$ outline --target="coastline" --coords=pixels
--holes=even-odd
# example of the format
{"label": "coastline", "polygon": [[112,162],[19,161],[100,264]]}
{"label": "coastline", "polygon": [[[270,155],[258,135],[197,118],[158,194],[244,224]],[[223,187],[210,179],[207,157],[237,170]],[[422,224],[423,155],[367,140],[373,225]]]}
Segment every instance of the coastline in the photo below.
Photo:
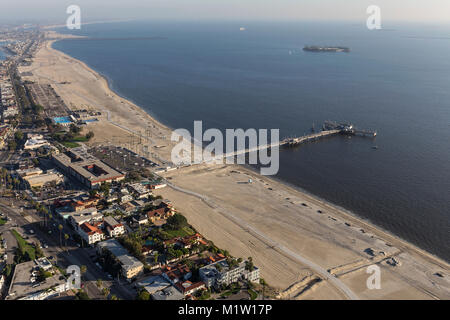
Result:
{"label": "coastline", "polygon": [[[448,263],[443,260],[388,232],[368,221],[359,217],[355,214],[308,193],[298,187],[286,183],[278,179],[271,177],[262,177],[252,168],[232,165],[225,168],[219,165],[206,166],[186,168],[170,172],[164,176],[173,179],[171,180],[184,187],[191,185],[195,191],[201,194],[205,194],[216,203],[227,209],[231,207],[238,212],[242,214],[242,219],[255,225],[260,229],[263,229],[255,219],[267,219],[271,221],[274,215],[280,214],[283,207],[289,206],[289,209],[292,213],[293,221],[295,221],[295,215],[301,214],[303,216],[312,221],[311,225],[317,224],[316,217],[310,217],[311,214],[318,216],[315,212],[306,211],[311,207],[318,208],[324,208],[324,212],[329,213],[334,219],[338,218],[345,225],[342,221],[366,230],[364,234],[370,233],[381,239],[391,241],[394,248],[401,251],[392,254],[399,255],[405,252],[413,256],[417,256],[421,259],[426,260],[426,264],[433,264],[443,269],[448,273],[449,267]],[[99,97],[93,97],[88,95],[82,99],[68,92],[71,90],[60,84],[62,79],[58,79],[58,77],[51,77],[37,73],[32,76],[42,79],[46,78],[56,86],[55,90],[61,95],[69,106],[69,101],[79,106],[81,101],[88,102],[94,107],[100,107],[101,111],[107,114],[105,119],[108,126],[100,125],[97,129],[99,134],[95,134],[94,145],[112,141],[114,144],[114,139],[97,137],[102,133],[109,129],[115,128],[115,137],[122,136],[126,142],[127,135],[131,133],[137,136],[143,134],[138,132],[150,128],[144,124],[150,123],[155,127],[152,127],[152,134],[149,145],[154,147],[165,143],[165,148],[155,148],[154,152],[160,155],[157,157],[168,159],[168,150],[170,153],[170,144],[165,137],[169,136],[171,129],[158,121],[148,113],[134,103],[121,96],[113,91],[106,77],[100,74],[91,68],[85,63],[67,55],[51,47],[55,40],[45,42],[48,53],[55,59],[63,63],[64,61],[75,65],[81,66],[84,70],[80,76],[89,76],[93,82],[100,83],[100,86],[104,93],[103,98],[107,97],[108,102],[101,104],[95,102],[102,99]],[[191,200],[185,200],[180,196],[181,192],[174,190],[170,191],[162,189],[161,194],[170,198],[173,196],[177,199],[173,202],[179,208],[181,212],[188,211],[199,211],[196,213],[188,213],[187,216],[190,222],[210,239],[229,250],[232,254],[237,256],[246,250],[259,255],[269,254],[251,248],[248,244],[242,246],[242,240],[236,239],[242,248],[237,250],[234,242],[221,244],[223,236],[214,232],[204,231],[203,223],[207,223],[202,219],[198,219],[201,205],[202,201],[190,199]],[[261,185],[255,186],[258,193],[252,193],[253,201],[257,203],[259,202],[261,207],[268,206],[273,206],[275,209],[271,216],[268,215],[263,217],[256,214],[246,216],[247,207],[241,208],[241,203],[236,203],[231,200],[227,201],[226,197],[221,194],[223,190],[219,186],[229,187],[233,185],[236,186],[236,181],[246,175],[250,175]],[[342,245],[336,239],[336,255],[343,253],[345,263],[339,264],[341,259],[338,257],[331,257],[323,258],[315,257],[310,253],[305,254],[311,258],[316,258],[322,262],[318,264],[328,268],[347,266],[345,273],[338,276],[355,291],[361,291],[360,284],[357,285],[353,283],[356,276],[360,276],[361,267],[356,268],[353,264],[360,259],[366,259],[368,263],[374,262],[362,252],[358,254],[354,253],[352,249],[347,249],[348,244]],[[265,262],[274,264],[276,259],[270,258],[262,258],[254,256],[255,262],[261,264],[263,274],[266,279],[272,285],[270,279],[284,283],[277,287],[282,291],[291,284],[296,282],[296,278],[300,278],[293,272],[282,281],[280,276],[275,276],[273,271],[265,272]],[[275,190],[283,195],[285,194],[294,195],[290,199],[296,198],[300,199],[292,205],[292,201],[284,201],[280,197],[280,203],[275,204],[269,203],[271,198],[271,191]],[[321,288],[329,288],[327,283],[314,291],[309,292],[305,295],[301,295],[301,298],[328,297]],[[116,109],[123,107],[125,105],[127,110],[136,112],[145,118],[143,122],[136,123],[134,119],[125,111]],[[283,241],[283,236],[288,234],[280,230],[270,230],[271,234],[271,238],[275,239],[277,243]],[[280,260],[280,264],[287,263],[291,269],[299,268],[301,263],[293,261],[292,257],[290,258],[284,256],[285,260]],[[314,244],[331,243],[332,236],[324,240],[320,239],[319,235],[314,234],[315,240]],[[200,178],[211,181],[209,186],[205,181],[206,188],[203,186],[193,186],[192,181],[198,182]],[[317,250],[324,250],[323,256],[333,255],[333,248],[326,250],[324,245]],[[29,69],[33,71],[42,67],[45,62],[36,67],[34,62],[30,68],[24,68],[24,72]],[[290,247],[293,250],[298,251],[304,254],[305,248],[295,248],[287,243],[283,244]],[[290,238],[299,240],[292,231],[289,231]],[[245,193],[245,187],[240,183],[237,188]],[[320,226],[325,229],[329,225],[324,222],[320,222]],[[236,178],[231,171],[237,171],[242,173]],[[436,293],[433,294],[445,298],[448,294],[444,290],[442,296]],[[400,278],[393,277],[396,284],[401,281]],[[119,105],[111,106],[110,101],[111,99]],[[347,235],[344,227],[344,233],[338,235],[343,238]],[[420,289],[431,291],[428,287],[424,289],[425,285],[424,283]],[[300,203],[307,202],[308,207],[303,207]],[[275,266],[270,269],[280,270],[280,266]],[[339,293],[334,292],[335,296],[330,297],[343,296]],[[398,274],[398,271],[389,270],[390,273]],[[265,183],[271,186],[273,190],[269,190]],[[222,177],[219,182],[218,175],[226,175]],[[351,235],[356,239],[360,240],[356,235]],[[387,258],[376,263],[385,262]],[[300,277],[309,273],[305,271]],[[383,249],[387,251],[386,247],[380,245]],[[56,74],[58,69],[51,71]],[[89,125],[89,131],[94,125]],[[334,223],[329,218],[330,225]],[[210,185],[217,185],[216,189]],[[52,69],[51,65],[45,68]],[[243,231],[237,228],[239,230],[236,234]],[[211,217],[215,214],[211,212]],[[330,231],[335,231],[335,229],[330,229]],[[371,240],[361,240],[366,242]],[[288,263],[286,260],[292,260]],[[313,296],[307,295],[313,293]],[[211,227],[210,221],[208,226]],[[81,92],[86,88],[82,88]],[[232,181],[228,178],[232,177]],[[211,211],[215,211],[213,207]],[[243,214],[240,210],[244,210]],[[279,252],[276,255],[278,258]]]}

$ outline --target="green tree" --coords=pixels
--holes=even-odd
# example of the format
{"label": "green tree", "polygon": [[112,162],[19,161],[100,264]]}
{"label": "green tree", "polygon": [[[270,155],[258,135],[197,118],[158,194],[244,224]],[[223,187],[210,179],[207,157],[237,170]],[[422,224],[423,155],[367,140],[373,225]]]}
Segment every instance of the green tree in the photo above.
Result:
{"label": "green tree", "polygon": [[8,143],[8,150],[11,151],[15,151],[17,147],[17,144],[15,140],[10,140]]}
{"label": "green tree", "polygon": [[182,215],[177,213],[167,219],[167,221],[166,225],[170,228],[174,230],[177,230],[182,228],[188,225],[187,223],[187,219]]}
{"label": "green tree", "polygon": [[17,142],[23,141],[22,140],[24,136],[23,133],[19,130],[15,132],[14,137],[16,141]]}
{"label": "green tree", "polygon": [[94,137],[94,132],[93,131],[89,131],[86,135],[85,137],[89,140]]}
{"label": "green tree", "polygon": [[99,289],[102,287],[103,283],[102,279],[97,279],[96,284]]}
{"label": "green tree", "polygon": [[150,300],[150,295],[144,288],[143,291],[142,289],[138,295],[137,300],[146,300],[144,301]]}
{"label": "green tree", "polygon": [[110,289],[105,287],[105,288],[102,289],[102,293],[106,298],[108,297],[110,293]]}
{"label": "green tree", "polygon": [[60,236],[60,247],[62,247],[62,234],[63,226],[60,224],[59,223],[58,228]]}
{"label": "green tree", "polygon": [[80,289],[76,295],[77,299],[82,300],[90,300],[89,296],[88,295],[85,291],[81,290]]}
{"label": "green tree", "polygon": [[78,134],[81,130],[82,129],[74,124],[71,124],[70,127],[70,132],[74,134]]}
{"label": "green tree", "polygon": [[86,265],[81,265],[80,270],[81,276],[82,276],[87,272],[87,268]]}
{"label": "green tree", "polygon": [[69,235],[65,233],[64,236],[65,242],[65,246],[67,252],[67,240],[69,239]]}

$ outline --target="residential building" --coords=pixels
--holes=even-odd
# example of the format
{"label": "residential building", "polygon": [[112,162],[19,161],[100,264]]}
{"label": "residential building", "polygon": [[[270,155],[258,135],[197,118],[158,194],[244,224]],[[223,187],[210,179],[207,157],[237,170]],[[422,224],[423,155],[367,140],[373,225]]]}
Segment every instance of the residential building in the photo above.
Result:
{"label": "residential building", "polygon": [[113,217],[110,216],[106,216],[103,221],[104,223],[104,227],[106,231],[110,237],[116,237],[121,235],[125,233],[125,229],[124,225],[116,221]]}
{"label": "residential building", "polygon": [[182,282],[189,279],[192,275],[192,274],[189,268],[185,265],[180,264],[173,267],[167,266],[163,268],[163,271],[162,276],[166,279],[171,283],[174,284],[180,281]]}
{"label": "residential building", "polygon": [[92,223],[99,222],[103,220],[103,214],[97,211],[96,207],[92,207],[86,209],[75,212],[73,211],[68,214],[68,222],[72,224],[74,228],[74,229],[78,231],[80,226],[84,223]]}
{"label": "residential building", "polygon": [[140,199],[145,198],[151,195],[151,191],[145,186],[139,183],[137,183],[129,185],[129,187],[137,199]]}
{"label": "residential building", "polygon": [[99,229],[98,224],[96,225],[92,225],[86,222],[86,223],[81,224],[80,229],[79,227],[78,232],[83,239],[90,245],[98,242],[104,240],[105,237],[103,232]]}
{"label": "residential building", "polygon": [[188,295],[192,295],[194,294],[199,290],[205,289],[206,287],[205,283],[201,281],[199,282],[193,283],[189,281],[179,281],[174,285],[176,289],[178,289],[185,297]]}
{"label": "residential building", "polygon": [[133,222],[137,223],[139,225],[143,225],[149,223],[148,215],[143,213],[136,214],[138,215],[133,216]]}
{"label": "residential building", "polygon": [[201,279],[205,284],[208,288],[212,286],[217,287],[223,285],[228,285],[236,282],[239,280],[248,280],[254,282],[259,281],[259,269],[255,267],[250,271],[246,269],[246,262],[242,262],[232,267],[230,267],[225,259],[216,262],[208,265],[199,269],[199,275]]}
{"label": "residential building", "polygon": [[159,276],[151,276],[144,279],[136,283],[136,287],[145,289],[149,294],[153,294],[170,286],[171,286],[171,283],[166,279],[165,278],[158,275]]}
{"label": "residential building", "polygon": [[182,300],[185,296],[177,290],[174,286],[170,286],[166,288],[155,293],[150,296],[154,300]]}
{"label": "residential building", "polygon": [[97,244],[97,249],[100,254],[103,250],[107,250],[117,259],[121,266],[122,270],[122,275],[129,281],[130,281],[141,273],[143,270],[144,265],[137,259],[133,256],[129,254],[127,250],[115,239],[111,239],[109,240],[103,241]]}

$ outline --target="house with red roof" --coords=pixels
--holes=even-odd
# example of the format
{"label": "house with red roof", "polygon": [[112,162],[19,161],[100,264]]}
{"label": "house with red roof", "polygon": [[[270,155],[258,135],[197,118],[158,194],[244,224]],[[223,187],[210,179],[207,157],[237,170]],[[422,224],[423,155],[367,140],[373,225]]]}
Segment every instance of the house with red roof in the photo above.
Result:
{"label": "house with red roof", "polygon": [[86,222],[82,224],[81,225],[78,231],[81,237],[89,244],[93,244],[97,242],[101,241],[105,239],[104,233],[102,231],[99,227],[100,223],[91,224],[87,222]]}

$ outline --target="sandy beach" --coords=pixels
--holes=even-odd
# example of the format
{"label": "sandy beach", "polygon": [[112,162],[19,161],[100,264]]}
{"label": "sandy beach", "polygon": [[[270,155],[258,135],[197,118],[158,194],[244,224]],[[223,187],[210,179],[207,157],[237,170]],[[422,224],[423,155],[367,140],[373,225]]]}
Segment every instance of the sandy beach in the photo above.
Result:
{"label": "sandy beach", "polygon": [[[261,268],[262,277],[273,287],[278,290],[280,299],[450,299],[450,268],[448,263],[331,204],[270,178],[261,176],[255,172],[242,166],[232,165],[208,165],[204,164],[178,169],[162,174],[172,185],[156,192],[170,200],[198,231],[217,245],[238,257],[253,257],[255,264]],[[171,130],[153,118],[141,108],[111,91],[106,80],[85,64],[51,48],[52,41],[46,41],[38,51],[31,66],[20,68],[20,72],[32,72],[23,79],[51,85],[71,109],[91,109],[103,112],[99,122],[87,125],[86,130],[94,131],[95,136],[89,144],[96,145],[114,144],[129,147],[135,146],[135,151],[159,163],[165,163],[169,160],[173,144],[170,140]],[[378,265],[381,272],[381,289],[369,289],[365,283],[370,274],[366,273],[367,266]],[[139,138],[143,142],[138,148],[132,142]]]}

